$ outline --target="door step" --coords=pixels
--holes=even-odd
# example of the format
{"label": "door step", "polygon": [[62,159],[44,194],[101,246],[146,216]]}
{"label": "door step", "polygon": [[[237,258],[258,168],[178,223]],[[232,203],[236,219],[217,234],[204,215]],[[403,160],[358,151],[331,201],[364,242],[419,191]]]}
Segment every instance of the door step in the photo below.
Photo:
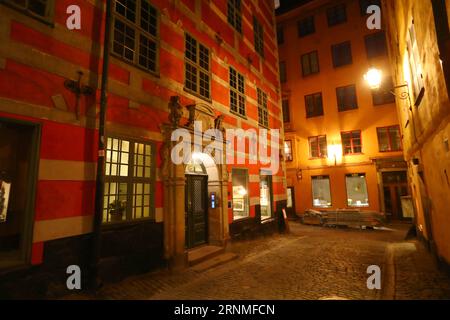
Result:
{"label": "door step", "polygon": [[225,248],[217,246],[205,245],[188,251],[188,262],[189,266],[193,266],[205,261],[218,255],[223,253]]}
{"label": "door step", "polygon": [[202,272],[214,267],[224,264],[237,258],[238,258],[238,255],[233,253],[222,253],[220,254],[193,266],[192,269],[193,270],[197,272]]}

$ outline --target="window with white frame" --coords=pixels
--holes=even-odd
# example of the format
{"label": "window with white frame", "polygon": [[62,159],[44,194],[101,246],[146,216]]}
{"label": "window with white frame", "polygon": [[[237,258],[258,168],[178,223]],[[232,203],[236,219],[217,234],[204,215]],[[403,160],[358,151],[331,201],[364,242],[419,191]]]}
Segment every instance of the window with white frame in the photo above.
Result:
{"label": "window with white frame", "polygon": [[149,219],[154,219],[154,180],[155,176],[154,147],[152,143],[108,137],[107,144],[105,168],[105,183],[103,213],[103,223],[110,223],[148,218]]}

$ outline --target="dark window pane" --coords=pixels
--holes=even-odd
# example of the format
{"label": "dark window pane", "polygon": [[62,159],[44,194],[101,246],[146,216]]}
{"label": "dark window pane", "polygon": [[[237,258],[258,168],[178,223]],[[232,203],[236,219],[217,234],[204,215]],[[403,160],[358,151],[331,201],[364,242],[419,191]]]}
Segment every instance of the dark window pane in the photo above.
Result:
{"label": "dark window pane", "polygon": [[323,115],[322,94],[320,93],[316,93],[318,94],[314,94],[305,96],[306,114],[307,118],[319,116]]}
{"label": "dark window pane", "polygon": [[286,63],[284,62],[280,62],[279,66],[280,72],[280,81],[281,83],[285,83],[287,81],[286,68]]}
{"label": "dark window pane", "polygon": [[277,43],[280,45],[284,43],[284,30],[282,26],[277,26]]}
{"label": "dark window pane", "polygon": [[343,111],[350,110],[358,108],[357,104],[356,93],[356,89],[354,85],[350,85],[352,86],[341,87],[336,89],[338,105],[338,109],[339,111]]}
{"label": "dark window pane", "polygon": [[314,16],[310,16],[308,17],[303,19],[297,22],[299,23],[297,24],[298,30],[298,36],[301,37],[308,36],[306,35],[312,34],[316,31],[315,30]]}
{"label": "dark window pane", "polygon": [[395,96],[390,92],[393,88],[393,81],[391,77],[385,77],[382,81],[381,87],[377,89],[372,90],[372,93],[373,105],[380,105],[384,104],[393,103],[395,102]]}
{"label": "dark window pane", "polygon": [[386,44],[385,33],[383,32],[378,32],[373,34],[372,34],[365,37],[365,40],[366,50],[368,58],[372,58],[380,56],[385,56],[387,53]]}
{"label": "dark window pane", "polygon": [[346,22],[347,18],[346,13],[346,8],[345,4],[341,4],[328,9],[327,10],[327,16],[328,26],[332,26]]}
{"label": "dark window pane", "polygon": [[254,38],[255,51],[259,53],[261,57],[264,57],[264,51],[263,28],[262,24],[258,21],[256,17],[253,17]]}
{"label": "dark window pane", "polygon": [[241,33],[242,31],[242,21],[241,4],[241,0],[228,0],[227,17],[229,24],[233,26],[237,31]]}
{"label": "dark window pane", "polygon": [[363,16],[367,14],[367,8],[372,5],[376,5],[380,7],[381,10],[381,0],[360,0],[360,4],[361,14]]}
{"label": "dark window pane", "polygon": [[317,51],[315,51],[302,55],[301,59],[302,67],[302,72],[303,76],[307,76],[311,74],[319,73],[318,55]]}
{"label": "dark window pane", "polygon": [[283,116],[283,120],[286,124],[286,122],[290,122],[290,113],[289,104],[289,100],[283,100],[282,103]]}
{"label": "dark window pane", "polygon": [[352,63],[351,42],[349,41],[346,42],[338,44],[332,46],[332,51],[333,65],[334,67],[338,67],[350,64]]}

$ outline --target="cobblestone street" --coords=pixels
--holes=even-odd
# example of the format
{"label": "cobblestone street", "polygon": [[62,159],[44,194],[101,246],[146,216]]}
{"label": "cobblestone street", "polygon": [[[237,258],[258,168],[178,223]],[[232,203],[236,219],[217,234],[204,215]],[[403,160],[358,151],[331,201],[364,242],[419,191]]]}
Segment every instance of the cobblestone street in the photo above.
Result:
{"label": "cobblestone street", "polygon": [[[450,279],[438,270],[432,258],[418,241],[404,241],[409,225],[405,224],[392,225],[383,230],[338,229],[301,225],[297,223],[291,223],[291,235],[279,235],[251,240],[233,242],[228,250],[239,254],[239,258],[224,265],[199,273],[189,269],[177,274],[172,274],[165,270],[127,279],[119,283],[105,286],[96,296],[72,296],[67,298],[127,299],[302,299],[450,299]],[[382,271],[382,290],[368,290],[366,284],[368,275],[366,271],[369,265],[379,265]]]}

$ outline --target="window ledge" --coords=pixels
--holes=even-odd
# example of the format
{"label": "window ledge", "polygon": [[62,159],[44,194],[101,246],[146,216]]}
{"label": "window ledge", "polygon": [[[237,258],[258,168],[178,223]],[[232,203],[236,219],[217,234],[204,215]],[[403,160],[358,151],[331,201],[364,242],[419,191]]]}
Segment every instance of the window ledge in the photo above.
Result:
{"label": "window ledge", "polygon": [[237,112],[233,111],[230,109],[230,113],[235,116],[239,117],[243,119],[248,120],[247,116],[245,115],[243,115]]}
{"label": "window ledge", "polygon": [[0,5],[4,5],[25,15],[42,23],[47,25],[52,28],[55,28],[55,22],[54,24],[53,19],[51,16],[47,17],[40,16],[32,13],[28,10],[24,9],[22,9],[10,3],[2,1],[0,1]]}

